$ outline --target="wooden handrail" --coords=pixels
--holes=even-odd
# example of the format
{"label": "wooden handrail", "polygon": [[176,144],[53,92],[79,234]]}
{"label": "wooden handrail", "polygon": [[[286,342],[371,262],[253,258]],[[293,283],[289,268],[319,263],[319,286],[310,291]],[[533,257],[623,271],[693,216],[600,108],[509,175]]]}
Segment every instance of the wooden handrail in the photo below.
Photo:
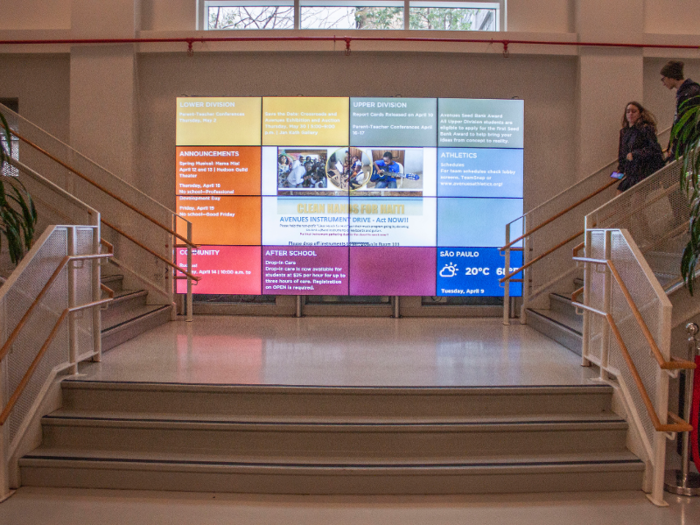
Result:
{"label": "wooden handrail", "polygon": [[615,184],[619,183],[617,179],[611,181],[587,196],[581,199],[572,205],[556,214],[531,230],[512,241],[507,245],[498,250],[502,251],[510,247],[514,244],[529,236],[543,227],[547,225],[593,197]]}
{"label": "wooden handrail", "polygon": [[12,345],[29,318],[60,274],[64,267],[72,260],[86,260],[110,257],[110,254],[100,254],[96,255],[68,256],[63,258],[47,282],[8,338],[0,350],[0,362],[4,359]]}
{"label": "wooden handrail", "polygon": [[202,278],[193,275],[155,252],[128,234],[105,220],[101,218],[101,222],[118,233],[137,245],[172,268],[182,273],[194,281],[198,281]]}
{"label": "wooden handrail", "polygon": [[[674,358],[670,361],[665,360],[635,303],[628,289],[624,283],[615,265],[611,260],[582,257],[574,257],[575,261],[596,264],[603,264],[610,268],[613,277],[619,286],[632,313],[651,349],[655,359],[661,369],[667,370],[688,369],[695,369],[696,366],[694,362]],[[576,302],[576,305],[590,310],[591,308]],[[573,294],[571,300],[575,302]],[[600,313],[598,310],[594,313]]]}
{"label": "wooden handrail", "polygon": [[663,432],[689,432],[693,430],[693,427],[685,421],[679,418],[675,424],[662,424],[657,415],[652,402],[634,363],[614,321],[611,314],[607,313],[606,317],[620,348],[621,352],[641,396],[655,430]]}
{"label": "wooden handrail", "polygon": [[575,303],[576,301],[577,303],[576,298],[584,291],[584,287],[580,287],[580,288],[574,291],[571,295],[571,301]]}
{"label": "wooden handrail", "polygon": [[27,370],[27,371],[13,393],[0,415],[0,426],[4,425],[16,403],[26,387],[34,372],[56,335],[61,325],[69,313],[97,306],[111,301],[112,299],[108,299],[97,301],[76,307],[65,309],[55,324],[52,330]]}
{"label": "wooden handrail", "polygon": [[0,416],[0,426],[4,424],[9,416],[14,406],[24,390],[35,370],[57,333],[62,323],[69,313],[68,310],[64,310],[58,320],[55,324],[47,339],[40,349],[17,387],[4,408]]}
{"label": "wooden handrail", "polygon": [[100,285],[101,290],[106,293],[110,299],[113,299],[115,294],[115,293],[113,290],[102,283]]}
{"label": "wooden handrail", "polygon": [[584,233],[585,229],[580,231],[564,241],[561,242],[549,250],[533,259],[526,264],[525,265],[500,279],[499,280],[500,284],[501,283],[509,279],[514,275],[518,274],[532,265],[541,259],[547,256],[558,249],[572,241]]}
{"label": "wooden handrail", "polygon": [[73,168],[39,146],[35,144],[15,131],[11,129],[9,131],[19,139],[32,147],[79,177],[143,217],[168,233],[183,241],[187,245],[196,248],[197,246],[175,231],[158,221],[109,190]]}
{"label": "wooden handrail", "polygon": [[585,247],[585,242],[582,242],[572,249],[572,253],[573,257],[577,257],[578,256],[578,252]]}
{"label": "wooden handrail", "polygon": [[108,248],[110,254],[113,255],[114,253],[114,246],[103,238],[100,239],[100,244]]}
{"label": "wooden handrail", "polygon": [[623,357],[628,367],[652,422],[656,431],[667,432],[689,432],[693,430],[693,427],[675,414],[668,412],[668,416],[674,420],[677,424],[662,424],[657,415],[655,409],[636,367],[623,340],[618,328],[611,314],[604,312],[580,303],[575,303],[575,306],[604,317],[607,321],[617,341]]}

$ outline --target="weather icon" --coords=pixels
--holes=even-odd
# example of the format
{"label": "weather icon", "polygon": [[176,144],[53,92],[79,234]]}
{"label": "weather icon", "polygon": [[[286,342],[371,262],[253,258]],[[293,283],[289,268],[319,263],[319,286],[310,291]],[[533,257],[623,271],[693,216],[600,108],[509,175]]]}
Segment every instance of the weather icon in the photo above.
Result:
{"label": "weather icon", "polygon": [[445,267],[440,270],[439,275],[442,277],[449,278],[453,277],[457,275],[458,268],[456,264],[455,264],[451,262],[450,263],[445,265]]}

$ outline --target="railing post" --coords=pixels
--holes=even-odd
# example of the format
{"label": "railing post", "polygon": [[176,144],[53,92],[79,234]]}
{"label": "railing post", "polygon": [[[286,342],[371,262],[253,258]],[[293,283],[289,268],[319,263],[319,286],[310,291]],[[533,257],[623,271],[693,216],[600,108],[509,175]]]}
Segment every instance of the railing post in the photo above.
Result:
{"label": "railing post", "polygon": [[[510,325],[510,279],[506,279],[504,283],[503,312],[503,325]],[[506,225],[505,238],[505,263],[504,274],[506,277],[509,273],[510,265],[510,243],[510,223]]]}
{"label": "railing post", "polygon": [[[76,317],[77,313],[71,311],[68,315],[69,353],[70,373],[74,375],[78,374],[78,358]],[[76,306],[77,283],[76,268],[76,261],[69,261],[66,268],[68,279],[68,308],[72,308]],[[71,256],[77,255],[77,231],[76,227],[66,227],[68,240],[68,255]]]}
{"label": "railing post", "polygon": [[[605,322],[602,327],[602,335],[601,339],[602,345],[601,351],[600,374],[600,378],[605,381],[609,380],[608,368],[609,364],[610,334],[610,328],[609,323]],[[611,314],[612,290],[612,286],[611,271],[606,264],[604,272],[604,288],[603,299],[604,297],[603,311],[607,314]],[[611,238],[612,232],[609,230],[605,230],[604,237],[604,259],[608,261],[611,260]]]}
{"label": "railing post", "polygon": [[[190,276],[192,273],[192,247],[188,243],[187,248],[187,271],[189,275],[187,277],[187,299],[186,303],[187,313],[186,322],[193,322],[193,309],[192,286],[192,280]],[[189,243],[192,243],[192,222],[187,222],[187,239]]]}
{"label": "railing post", "polygon": [[[664,487],[667,492],[679,495],[688,496],[700,496],[700,475],[690,471],[690,432],[684,432],[682,439],[682,447],[681,470],[674,469],[666,471]],[[685,370],[685,392],[683,420],[690,422],[693,397],[694,369]],[[686,330],[689,335],[688,342],[689,360],[694,362],[698,349],[698,343],[695,336],[700,330],[697,324],[689,322],[686,326]]]}
{"label": "railing post", "polygon": [[[588,357],[590,350],[589,346],[590,340],[590,325],[591,319],[590,312],[584,309],[583,314],[582,361],[582,366],[588,367],[591,363]],[[583,263],[584,286],[583,301],[584,305],[590,306],[590,285],[591,277],[589,264]],[[584,257],[591,257],[590,250],[592,234],[590,230],[586,229],[584,236]]]}
{"label": "railing post", "polygon": [[[93,341],[93,350],[95,354],[92,361],[101,361],[102,352],[101,337],[101,309],[98,307],[92,309]],[[98,259],[92,262],[92,301],[99,301],[102,295],[101,286],[101,263]],[[93,224],[93,234],[92,253],[97,254],[101,253],[101,240],[100,219],[99,212],[96,218],[92,216]]]}
{"label": "railing post", "polygon": [[[527,320],[526,314],[526,310],[528,306],[530,287],[529,289],[530,268],[527,268],[519,274],[522,280],[522,301],[520,315],[520,324],[526,324]],[[522,264],[523,266],[529,262],[530,246],[531,240],[529,236],[523,239],[522,244]],[[522,235],[524,235],[527,230],[527,214],[522,219]]]}

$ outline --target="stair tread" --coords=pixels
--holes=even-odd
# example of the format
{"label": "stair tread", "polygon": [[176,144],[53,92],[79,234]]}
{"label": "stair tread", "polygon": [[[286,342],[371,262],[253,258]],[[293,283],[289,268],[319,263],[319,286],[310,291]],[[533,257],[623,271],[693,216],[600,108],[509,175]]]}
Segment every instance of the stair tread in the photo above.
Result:
{"label": "stair tread", "polygon": [[315,458],[303,457],[286,457],[282,459],[274,459],[267,456],[243,456],[188,453],[166,453],[96,450],[67,449],[41,446],[20,459],[20,466],[25,466],[40,461],[50,462],[57,461],[118,462],[157,464],[176,464],[269,466],[292,467],[296,466],[319,467],[344,466],[412,467],[471,466],[525,466],[541,464],[570,464],[623,463],[643,466],[643,462],[633,454],[626,450],[611,452],[589,452],[565,454],[507,455],[450,458],[395,458],[391,457],[379,459],[373,458],[347,458],[342,456],[332,457],[327,456]]}
{"label": "stair tread", "polygon": [[390,417],[330,416],[290,416],[210,415],[175,413],[144,413],[73,410],[60,409],[45,417],[44,421],[58,424],[62,421],[127,422],[156,423],[160,422],[189,424],[193,423],[214,424],[265,425],[280,425],[375,426],[379,425],[388,426],[394,425],[398,426],[463,425],[515,425],[558,424],[625,423],[624,419],[614,413],[550,414],[489,416],[461,416],[430,418],[422,417]]}
{"label": "stair tread", "polygon": [[582,334],[582,317],[576,315],[572,316],[554,310],[536,309],[528,309],[528,310],[548,319],[555,322],[563,328],[569,330],[579,336]]}
{"label": "stair tread", "polygon": [[170,305],[144,305],[122,311],[115,311],[107,323],[103,325],[102,333],[112,330],[128,322],[136,320],[158,311],[168,308],[170,308]]}

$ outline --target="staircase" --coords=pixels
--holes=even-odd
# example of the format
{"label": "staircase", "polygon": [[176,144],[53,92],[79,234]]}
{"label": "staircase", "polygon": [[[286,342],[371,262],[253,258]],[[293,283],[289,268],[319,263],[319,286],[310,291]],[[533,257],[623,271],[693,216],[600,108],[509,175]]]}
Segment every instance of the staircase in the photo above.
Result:
{"label": "staircase", "polygon": [[598,384],[582,386],[478,388],[387,388],[303,387],[124,383],[69,380],[62,382],[64,407],[43,418],[43,444],[20,460],[22,486],[289,494],[445,494],[630,490],[641,489],[644,464],[625,448],[627,423],[610,410],[612,388]]}
{"label": "staircase", "polygon": [[577,313],[571,298],[573,292],[583,286],[582,278],[575,278],[571,290],[549,293],[550,309],[540,309],[530,308],[526,309],[527,314],[527,324],[531,327],[557,342],[578,355],[582,354],[583,317]]}
{"label": "staircase", "polygon": [[172,306],[168,305],[147,305],[148,290],[128,290],[123,289],[124,276],[117,274],[106,276],[102,276],[101,283],[114,292],[114,298],[106,310],[102,310],[101,314],[102,332],[102,350],[105,351],[113,348],[145,332],[171,320]]}

